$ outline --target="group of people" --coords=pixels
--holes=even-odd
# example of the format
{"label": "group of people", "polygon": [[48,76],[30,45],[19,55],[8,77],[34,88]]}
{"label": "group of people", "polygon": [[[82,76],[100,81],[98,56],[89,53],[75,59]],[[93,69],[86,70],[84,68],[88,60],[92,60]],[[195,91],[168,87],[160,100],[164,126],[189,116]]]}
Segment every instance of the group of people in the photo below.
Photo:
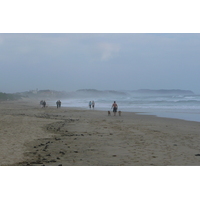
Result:
{"label": "group of people", "polygon": [[56,102],[57,108],[61,107],[61,101],[59,100]]}
{"label": "group of people", "polygon": [[[40,103],[41,107],[45,108],[46,106],[46,101],[45,100],[41,100]],[[61,101],[59,100],[56,102],[57,108],[61,107]]]}
{"label": "group of people", "polygon": [[[111,109],[113,109],[114,116],[115,116],[117,112],[118,106],[115,100],[114,103],[112,105]],[[93,108],[93,110],[95,106],[95,102],[94,101],[90,101],[89,103],[89,107],[90,109]],[[41,100],[40,103],[40,104],[42,107],[46,107],[46,103],[45,100]],[[59,100],[56,102],[57,108],[60,108],[61,106],[61,101]]]}
{"label": "group of people", "polygon": [[93,110],[95,106],[95,102],[94,101],[90,101],[89,103],[89,107],[90,109],[93,108]]}
{"label": "group of people", "polygon": [[[114,117],[116,115],[118,108],[118,106],[115,100],[114,103],[112,105],[111,109],[113,109]],[[93,101],[89,101],[89,106],[90,110],[92,107],[94,110],[95,104],[95,102]]]}
{"label": "group of people", "polygon": [[42,107],[46,107],[46,101],[45,100],[41,100],[40,103],[40,104]]}

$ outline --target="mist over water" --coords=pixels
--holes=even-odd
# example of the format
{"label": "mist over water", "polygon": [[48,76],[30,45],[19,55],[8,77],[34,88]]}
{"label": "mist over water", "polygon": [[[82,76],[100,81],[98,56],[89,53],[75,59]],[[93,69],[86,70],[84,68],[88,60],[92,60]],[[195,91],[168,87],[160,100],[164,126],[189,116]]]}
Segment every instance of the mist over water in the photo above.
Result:
{"label": "mist over water", "polygon": [[125,112],[136,112],[140,114],[144,114],[155,115],[161,117],[174,118],[200,122],[200,95],[191,94],[187,95],[174,94],[164,95],[144,94],[126,93],[126,95],[122,94],[113,94],[97,95],[93,95],[86,93],[72,98],[62,99],[62,107],[75,107],[85,109],[89,109],[89,101],[95,101],[95,110],[104,110],[106,111],[111,110],[112,102],[116,101],[118,105],[118,110]]}

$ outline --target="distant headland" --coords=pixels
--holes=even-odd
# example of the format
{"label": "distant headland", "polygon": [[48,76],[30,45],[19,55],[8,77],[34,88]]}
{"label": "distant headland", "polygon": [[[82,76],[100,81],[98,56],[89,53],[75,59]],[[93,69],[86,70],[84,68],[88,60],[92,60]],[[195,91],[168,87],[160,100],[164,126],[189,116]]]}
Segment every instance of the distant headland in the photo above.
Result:
{"label": "distant headland", "polygon": [[145,89],[142,89],[138,90],[133,91],[140,94],[155,94],[162,95],[160,94],[165,95],[171,94],[178,95],[194,95],[194,92],[190,90],[186,90],[174,89],[168,89],[170,90],[164,89],[155,90]]}
{"label": "distant headland", "polygon": [[76,91],[72,92],[50,90],[46,89],[48,90],[32,90],[24,92],[18,93],[9,94],[0,92],[0,101],[11,100],[16,100],[24,98],[34,98],[38,99],[42,98],[51,99],[75,98],[97,97],[102,97],[109,96],[116,97],[121,96],[142,95],[195,95],[193,91],[189,90],[173,89],[168,89],[170,90],[165,89],[153,90],[149,89],[129,90],[106,90],[86,89],[80,89]]}

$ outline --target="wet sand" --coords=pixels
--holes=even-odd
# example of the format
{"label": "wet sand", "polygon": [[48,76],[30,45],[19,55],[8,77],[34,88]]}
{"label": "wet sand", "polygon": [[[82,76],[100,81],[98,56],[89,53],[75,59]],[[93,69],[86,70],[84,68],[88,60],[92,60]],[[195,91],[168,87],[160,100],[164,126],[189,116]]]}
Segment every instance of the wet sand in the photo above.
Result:
{"label": "wet sand", "polygon": [[196,122],[156,117],[157,116],[140,115],[128,112],[122,112],[122,116],[108,116],[107,111],[85,110],[74,108],[62,108],[51,107],[41,108],[39,102],[23,100],[11,102],[0,102],[0,166],[200,166],[200,122]]}

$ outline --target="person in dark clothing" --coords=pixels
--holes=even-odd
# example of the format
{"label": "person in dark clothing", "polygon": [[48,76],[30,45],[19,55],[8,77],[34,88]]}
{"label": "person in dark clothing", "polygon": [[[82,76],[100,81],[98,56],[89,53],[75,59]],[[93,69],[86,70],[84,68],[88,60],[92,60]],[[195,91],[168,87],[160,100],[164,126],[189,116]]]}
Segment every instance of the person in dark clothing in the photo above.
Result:
{"label": "person in dark clothing", "polygon": [[59,100],[56,102],[57,108],[61,107],[61,101]]}
{"label": "person in dark clothing", "polygon": [[44,100],[43,102],[43,106],[45,109],[46,105],[46,102]]}

